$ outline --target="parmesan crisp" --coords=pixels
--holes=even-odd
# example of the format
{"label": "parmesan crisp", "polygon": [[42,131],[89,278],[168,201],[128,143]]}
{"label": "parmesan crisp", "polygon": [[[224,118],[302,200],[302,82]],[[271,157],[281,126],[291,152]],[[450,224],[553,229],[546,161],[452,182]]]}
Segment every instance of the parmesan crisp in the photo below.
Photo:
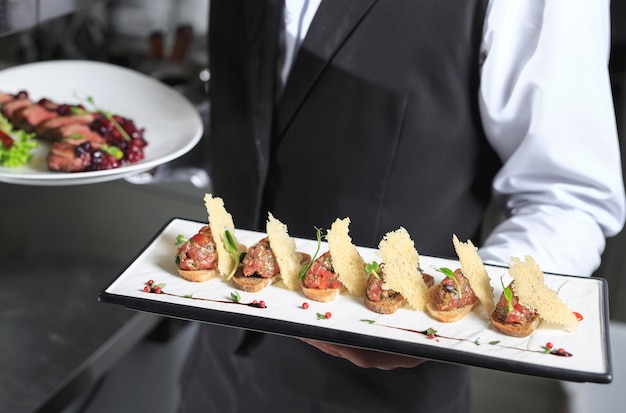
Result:
{"label": "parmesan crisp", "polygon": [[379,249],[381,253],[384,268],[385,280],[383,288],[390,289],[400,293],[406,299],[408,304],[415,310],[423,311],[428,301],[428,289],[419,270],[419,256],[413,241],[405,228],[401,227],[397,230],[386,234],[379,244]]}
{"label": "parmesan crisp", "polygon": [[558,296],[556,292],[548,288],[544,282],[544,274],[532,257],[527,255],[524,262],[516,257],[511,257],[512,262],[509,266],[509,273],[514,280],[513,289],[522,304],[536,310],[541,318],[548,322],[564,326],[568,330],[572,331],[576,329],[578,325],[578,321],[572,310],[566,306]]}
{"label": "parmesan crisp", "polygon": [[495,307],[494,300],[493,291],[490,283],[490,279],[481,259],[477,252],[477,249],[469,239],[466,243],[460,242],[456,235],[453,235],[453,241],[454,247],[459,259],[462,272],[469,281],[470,285],[480,302],[487,312],[488,315],[492,314]]}
{"label": "parmesan crisp", "polygon": [[224,238],[224,231],[229,230],[234,237],[235,231],[233,220],[231,214],[226,211],[223,200],[218,197],[213,197],[212,194],[205,194],[204,200],[208,215],[208,223],[210,228],[216,245],[216,249],[218,260],[217,266],[219,274],[224,276],[230,273],[236,263],[225,248]]}
{"label": "parmesan crisp", "polygon": [[299,274],[301,267],[301,255],[296,252],[295,240],[288,235],[287,226],[274,217],[271,213],[268,213],[268,219],[266,225],[266,231],[269,239],[270,247],[277,261],[283,283],[288,289],[293,290],[299,287]]}
{"label": "parmesan crisp", "polygon": [[336,219],[327,232],[326,238],[330,252],[333,267],[340,281],[350,294],[358,296],[364,295],[366,288],[368,275],[365,270],[365,263],[355,247],[349,234],[349,230],[350,218]]}

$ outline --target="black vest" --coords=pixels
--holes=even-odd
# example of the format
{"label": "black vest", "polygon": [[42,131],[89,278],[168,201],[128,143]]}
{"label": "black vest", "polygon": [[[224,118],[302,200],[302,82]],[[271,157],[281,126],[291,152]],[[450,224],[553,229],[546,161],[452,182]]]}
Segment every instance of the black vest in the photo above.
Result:
{"label": "black vest", "polygon": [[212,0],[209,41],[211,117],[209,143],[210,171],[216,196],[222,196],[238,227],[263,230],[268,210],[286,224],[292,236],[314,238],[314,227],[328,228],[336,218],[351,217],[350,234],[357,245],[376,246],[384,233],[402,226],[408,230],[421,254],[453,256],[452,235],[477,240],[483,214],[490,197],[491,182],[500,163],[484,137],[478,107],[480,45],[487,0],[389,0],[367,1],[341,0],[323,1],[305,38],[279,102],[275,103],[275,81],[280,2],[252,0]]}

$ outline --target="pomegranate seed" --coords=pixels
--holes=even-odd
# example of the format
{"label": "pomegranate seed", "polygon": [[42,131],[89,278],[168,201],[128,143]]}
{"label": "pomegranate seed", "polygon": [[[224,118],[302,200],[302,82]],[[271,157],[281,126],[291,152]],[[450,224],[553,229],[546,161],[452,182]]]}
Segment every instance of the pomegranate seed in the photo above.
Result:
{"label": "pomegranate seed", "polygon": [[301,307],[304,309],[308,309],[309,308],[309,304],[306,302],[304,302]]}
{"label": "pomegranate seed", "polygon": [[559,348],[557,351],[558,354],[564,354],[565,352],[564,348]]}
{"label": "pomegranate seed", "polygon": [[150,286],[148,285],[146,285],[143,290],[145,291],[143,292],[150,292],[151,290]]}
{"label": "pomegranate seed", "polygon": [[547,342],[545,345],[546,348],[551,349],[553,348],[553,344],[551,342]]}
{"label": "pomegranate seed", "polygon": [[252,301],[252,304],[258,304],[258,299],[257,301],[256,299]]}
{"label": "pomegranate seed", "polygon": [[155,282],[151,279],[147,281],[146,284],[146,285],[150,285],[149,286],[153,284]]}
{"label": "pomegranate seed", "polygon": [[161,287],[157,285],[153,289],[154,293],[158,294],[162,293]]}
{"label": "pomegranate seed", "polygon": [[328,319],[330,319],[332,315],[331,312],[326,312],[325,314],[325,318]]}
{"label": "pomegranate seed", "polygon": [[262,300],[260,301],[258,302],[260,303],[258,303],[261,308],[265,308],[266,306],[265,302]]}

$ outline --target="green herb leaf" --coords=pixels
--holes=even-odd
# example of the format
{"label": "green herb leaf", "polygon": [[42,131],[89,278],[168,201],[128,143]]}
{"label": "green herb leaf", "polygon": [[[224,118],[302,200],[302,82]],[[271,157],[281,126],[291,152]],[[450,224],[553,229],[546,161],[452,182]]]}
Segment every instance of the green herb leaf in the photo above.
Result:
{"label": "green herb leaf", "polygon": [[240,294],[237,292],[231,292],[230,294],[230,298],[232,301],[237,303],[240,302],[241,298]]}
{"label": "green herb leaf", "polygon": [[175,245],[180,245],[186,242],[188,240],[181,234],[179,234],[176,239],[176,241]]}
{"label": "green herb leaf", "polygon": [[504,286],[503,280],[501,276],[500,280],[503,288],[503,293],[505,298],[507,302],[507,314],[513,311],[513,302],[512,298],[513,298],[512,290],[509,288]]}
{"label": "green herb leaf", "polygon": [[320,228],[314,227],[316,231],[317,247],[315,252],[308,264],[302,267],[299,273],[299,276],[300,280],[303,280],[307,272],[310,268],[312,264],[317,257],[320,250],[322,237],[322,231]]}
{"label": "green herb leaf", "polygon": [[102,145],[102,150],[107,153],[113,156],[118,160],[120,160],[123,158],[124,154],[122,150],[115,146],[112,146],[105,144]]}
{"label": "green herb leaf", "polygon": [[239,266],[240,261],[240,257],[238,247],[238,243],[236,239],[232,233],[226,228],[224,231],[223,239],[225,248],[233,260],[234,262],[233,267],[230,273],[227,277],[227,280],[229,280],[233,277],[237,270]]}
{"label": "green herb leaf", "polygon": [[453,271],[448,268],[444,267],[440,267],[435,270],[438,271],[442,273],[448,278],[452,279],[455,285],[456,290],[459,298],[460,299],[462,298],[462,294],[460,286],[456,277],[455,276]]}
{"label": "green herb leaf", "polygon": [[381,278],[378,272],[380,268],[379,264],[375,261],[371,261],[373,262],[365,264],[365,272],[374,276],[378,279],[381,280]]}
{"label": "green herb leaf", "polygon": [[500,342],[500,340],[496,340],[488,342],[489,345],[498,345]]}
{"label": "green herb leaf", "polygon": [[370,324],[375,324],[375,320],[367,319],[362,319],[359,321],[364,322]]}
{"label": "green herb leaf", "polygon": [[437,333],[437,332],[438,331],[433,328],[427,328],[429,329],[425,330],[425,334],[428,335],[434,334],[433,335]]}
{"label": "green herb leaf", "polygon": [[4,117],[0,114],[0,131],[4,132],[4,134],[8,136],[13,140],[12,144],[8,147],[0,141],[0,165],[10,167],[15,167],[25,165],[32,157],[32,151],[40,145],[35,138],[35,133],[26,133],[25,131],[17,129],[15,131],[12,124]]}

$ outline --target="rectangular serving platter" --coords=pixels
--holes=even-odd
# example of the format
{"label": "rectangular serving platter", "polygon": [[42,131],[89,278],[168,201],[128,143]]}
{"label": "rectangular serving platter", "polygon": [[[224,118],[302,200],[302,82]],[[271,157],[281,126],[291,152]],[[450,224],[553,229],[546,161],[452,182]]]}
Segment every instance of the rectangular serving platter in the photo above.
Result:
{"label": "rectangular serving platter", "polygon": [[[545,274],[545,284],[557,293],[567,306],[584,317],[576,331],[571,332],[543,322],[531,336],[524,338],[506,336],[493,328],[485,311],[479,306],[461,320],[453,323],[438,322],[425,313],[405,306],[392,315],[381,315],[368,310],[363,303],[363,298],[342,294],[334,301],[327,303],[311,301],[299,290],[289,290],[280,281],[259,292],[249,293],[235,289],[230,282],[220,278],[198,283],[182,279],[177,273],[175,262],[177,235],[190,238],[206,223],[178,218],[173,218],[165,224],[120,274],[113,279],[98,295],[100,301],[165,316],[288,336],[313,339],[344,345],[528,375],[577,382],[610,383],[612,379],[608,310],[608,285],[605,279]],[[443,276],[436,268],[447,267],[453,270],[460,266],[457,260],[420,255],[420,267],[439,282]],[[502,292],[501,278],[505,286],[510,278],[505,267],[486,265],[496,301]],[[235,235],[239,242],[249,246],[264,237],[265,233],[236,229]],[[316,240],[296,238],[296,249],[313,255],[317,247]],[[357,247],[365,262],[381,261],[377,249]],[[147,280],[163,285],[161,294],[144,292]],[[552,343],[554,352],[546,352],[546,343]],[[570,357],[554,354],[562,348]],[[320,253],[327,251],[327,244],[322,242]],[[254,304],[255,300],[264,302],[265,308]],[[330,319],[319,316],[330,312]],[[309,308],[302,308],[305,301]]]}

